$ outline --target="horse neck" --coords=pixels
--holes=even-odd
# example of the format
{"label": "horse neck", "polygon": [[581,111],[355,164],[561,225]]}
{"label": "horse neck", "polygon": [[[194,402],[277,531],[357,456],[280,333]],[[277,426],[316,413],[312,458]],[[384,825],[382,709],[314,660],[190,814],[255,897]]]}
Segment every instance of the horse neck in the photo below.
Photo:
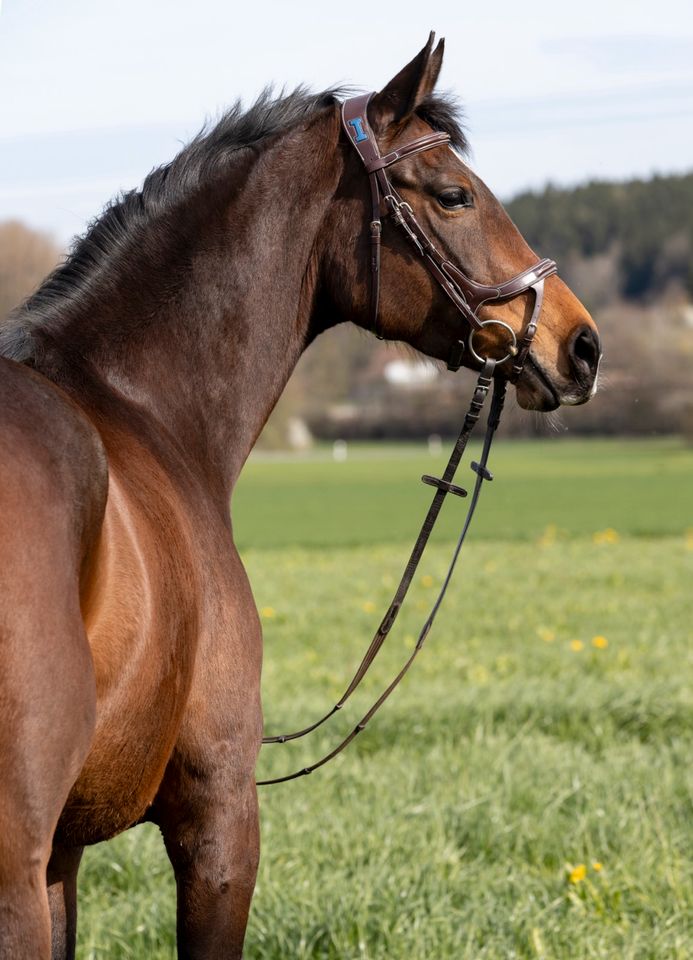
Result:
{"label": "horse neck", "polygon": [[[152,248],[143,242],[135,270],[122,273],[99,298],[99,316],[79,342],[80,353],[107,388],[163,427],[178,447],[228,496],[247,457],[310,337],[324,326],[317,316],[320,226],[341,175],[334,115],[317,117],[302,134],[288,134],[266,147],[249,167],[241,187],[227,185],[227,201],[220,201],[220,188],[209,188],[191,202],[192,210],[179,212],[179,226]],[[61,334],[74,347],[84,329],[76,317]]]}

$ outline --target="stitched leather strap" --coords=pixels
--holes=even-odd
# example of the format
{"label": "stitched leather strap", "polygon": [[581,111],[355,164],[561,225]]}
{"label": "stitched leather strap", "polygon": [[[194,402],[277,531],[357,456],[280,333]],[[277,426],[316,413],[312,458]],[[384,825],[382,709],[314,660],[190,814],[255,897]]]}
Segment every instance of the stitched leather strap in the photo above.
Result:
{"label": "stitched leather strap", "polygon": [[426,151],[435,146],[450,143],[450,136],[444,133],[434,133],[418,139],[393,151],[377,160],[368,164],[366,168],[369,173],[388,167],[401,160],[413,155]]}

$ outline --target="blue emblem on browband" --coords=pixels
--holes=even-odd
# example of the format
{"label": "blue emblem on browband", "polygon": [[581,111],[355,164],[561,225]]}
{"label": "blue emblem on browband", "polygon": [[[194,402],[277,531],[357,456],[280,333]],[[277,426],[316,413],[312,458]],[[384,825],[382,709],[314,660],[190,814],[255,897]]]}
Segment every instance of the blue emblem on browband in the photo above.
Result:
{"label": "blue emblem on browband", "polygon": [[355,144],[369,139],[368,135],[363,128],[363,121],[361,117],[356,117],[356,118],[349,120],[348,123],[353,129],[355,134],[354,139]]}

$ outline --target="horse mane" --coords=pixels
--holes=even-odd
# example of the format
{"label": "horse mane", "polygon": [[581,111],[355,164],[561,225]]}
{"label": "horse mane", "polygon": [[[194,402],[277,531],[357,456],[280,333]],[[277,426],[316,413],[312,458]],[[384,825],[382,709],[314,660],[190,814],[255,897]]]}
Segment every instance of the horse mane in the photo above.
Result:
{"label": "horse mane", "polygon": [[[346,87],[331,88],[316,94],[299,85],[292,93],[275,97],[271,87],[266,88],[246,111],[238,99],[213,126],[205,124],[198,134],[168,163],[153,169],[146,177],[141,187],[121,193],[108,202],[102,212],[88,224],[85,233],[75,238],[65,258],[32,294],[10,313],[0,328],[0,355],[21,362],[30,362],[37,357],[33,331],[52,329],[67,311],[88,301],[97,281],[106,270],[117,269],[136,240],[140,242],[154,222],[175,209],[228,169],[240,151],[288,129],[319,110],[337,103],[352,92]],[[417,109],[416,114],[437,131],[448,133],[455,148],[464,153],[468,147],[458,102],[453,95],[428,96]]]}

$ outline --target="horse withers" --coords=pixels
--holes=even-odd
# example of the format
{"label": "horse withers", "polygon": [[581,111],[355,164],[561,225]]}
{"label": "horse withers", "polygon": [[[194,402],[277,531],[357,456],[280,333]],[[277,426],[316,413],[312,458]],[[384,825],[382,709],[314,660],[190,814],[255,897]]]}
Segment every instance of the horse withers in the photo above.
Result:
{"label": "horse withers", "polygon": [[[76,922],[76,880],[82,849],[146,819],[159,825],[177,880],[179,957],[240,958],[258,862],[259,841],[255,764],[262,736],[260,689],[262,633],[247,577],[234,545],[228,502],[243,464],[303,350],[318,334],[344,320],[372,327],[372,252],[367,231],[373,200],[362,164],[341,123],[339,90],[314,96],[301,91],[273,101],[266,93],[245,113],[237,106],[132,192],[113,202],[74,247],[69,257],[12,316],[0,335],[0,721],[0,956],[21,960],[74,957]],[[466,144],[451,101],[434,93],[444,50],[431,37],[421,52],[367,104],[367,121],[383,156],[435,131],[447,133],[452,145],[407,155],[390,170],[392,185],[438,250],[476,283],[491,284],[526,271],[537,260],[491,192],[461,159]],[[455,346],[463,365],[477,365],[459,310],[387,218],[380,239],[378,333],[446,361]],[[515,389],[521,406],[541,411],[586,401],[595,389],[600,346],[592,319],[564,283],[554,274],[545,280],[541,321]],[[503,321],[483,327],[475,351],[504,354],[507,327],[520,338],[534,310],[531,292],[479,308],[478,317]],[[498,366],[510,376],[512,357]]]}

